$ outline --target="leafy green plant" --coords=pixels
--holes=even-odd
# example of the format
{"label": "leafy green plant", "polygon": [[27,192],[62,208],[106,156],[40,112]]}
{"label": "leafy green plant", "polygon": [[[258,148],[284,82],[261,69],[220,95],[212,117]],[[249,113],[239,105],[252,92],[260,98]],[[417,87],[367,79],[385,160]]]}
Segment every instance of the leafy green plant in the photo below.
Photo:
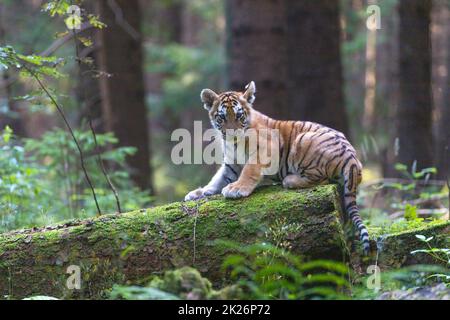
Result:
{"label": "leafy green plant", "polygon": [[[66,75],[58,70],[64,62],[64,59],[51,56],[31,54],[25,55],[16,52],[14,48],[10,46],[0,47],[0,67],[6,70],[10,68],[17,70],[22,78],[32,79],[39,89],[36,94],[30,95],[26,95],[28,99],[32,100],[36,98],[40,98],[47,99],[50,105],[57,110],[68,130],[77,148],[81,168],[94,200],[98,214],[102,214],[95,190],[85,165],[83,150],[67,118],[62,106],[58,100],[59,95],[54,93],[44,82],[44,79],[56,80]],[[69,9],[75,4],[81,4],[84,0],[80,0],[76,2],[72,1],[59,0],[57,1],[47,1],[42,7],[44,11],[48,12],[51,17],[58,16],[66,17],[65,22],[70,29],[76,25],[81,26],[83,19],[93,27],[102,29],[105,25],[94,15],[84,13],[85,17],[81,17],[81,9],[78,15],[72,15]],[[104,169],[103,174],[115,196],[119,212],[121,211],[119,202],[116,191]],[[78,37],[75,31],[73,31],[74,38],[77,39],[86,46],[92,46],[92,40],[82,37]],[[67,31],[62,33],[58,33],[56,37],[61,37],[67,34]],[[80,66],[85,60],[75,59]],[[95,141],[95,132],[91,125],[91,130]]]}
{"label": "leafy green plant", "polygon": [[[415,250],[410,253],[413,254],[426,254],[432,257],[435,261],[450,267],[450,248],[437,248],[433,247],[430,243],[435,237],[426,237],[423,235],[416,235],[416,238],[425,244],[428,248]],[[436,278],[441,280],[446,283],[447,286],[450,286],[450,272],[445,273],[438,273],[430,275],[429,278]]]}
{"label": "leafy green plant", "polygon": [[[429,181],[431,175],[437,173],[436,168],[424,168],[418,172],[415,163],[410,170],[405,164],[396,163],[395,167],[398,172],[403,175],[404,179],[384,179],[377,183],[370,188],[363,188],[358,197],[363,198],[360,202],[370,203],[368,208],[363,208],[361,211],[362,216],[366,218],[369,226],[373,228],[380,228],[386,231],[387,233],[398,232],[413,228],[417,228],[439,219],[439,212],[442,212],[441,208],[446,207],[448,200],[448,189],[440,181]],[[373,208],[374,201],[380,202],[381,198],[386,204],[386,208]],[[368,200],[370,193],[375,190],[375,194],[372,201]],[[434,215],[429,217],[421,216],[426,213]],[[436,206],[436,209],[429,208]],[[382,190],[384,192],[377,193]]]}
{"label": "leafy green plant", "polygon": [[406,203],[405,209],[404,218],[409,221],[413,220],[418,219],[417,208],[418,207],[413,205],[407,204]]}
{"label": "leafy green plant", "polygon": [[42,214],[46,211],[43,206],[36,205],[36,200],[46,192],[39,183],[39,175],[41,172],[41,168],[27,159],[25,155],[25,150],[20,144],[16,144],[16,139],[11,129],[7,126],[0,137],[0,211],[1,219],[0,232],[6,226],[10,225],[15,226],[18,219],[28,223],[29,221],[29,211],[32,207],[35,214]]}
{"label": "leafy green plant", "polygon": [[417,162],[414,162],[413,166],[411,167],[411,171],[408,171],[408,166],[405,165],[400,163],[395,164],[395,169],[407,178],[415,180],[422,179],[424,179],[431,174],[435,174],[437,173],[437,169],[433,167],[427,168],[425,168],[419,171],[417,171]]}
{"label": "leafy green plant", "polygon": [[353,297],[359,299],[373,299],[378,297],[384,292],[392,292],[398,290],[405,292],[412,289],[436,285],[436,282],[441,282],[450,287],[450,274],[449,270],[450,264],[450,249],[446,248],[437,248],[432,246],[431,243],[434,237],[427,237],[423,235],[416,235],[416,238],[426,245],[427,248],[415,250],[411,252],[412,255],[421,254],[426,254],[432,257],[436,264],[425,264],[413,265],[396,269],[383,271],[379,274],[381,287],[379,290],[368,289],[366,285],[368,278],[364,277],[358,286],[353,287]]}
{"label": "leafy green plant", "polygon": [[[141,191],[133,186],[125,165],[126,157],[134,154],[136,150],[131,147],[114,147],[119,142],[111,133],[97,134],[98,151],[93,137],[90,131],[75,131],[75,135],[80,143],[85,154],[86,169],[90,174],[93,184],[99,196],[99,205],[107,212],[113,212],[117,210],[114,197],[105,180],[98,163],[97,152],[101,152],[101,158],[115,170],[110,170],[110,177],[120,192],[124,210],[132,210],[150,203],[150,199],[146,191]],[[93,210],[92,203],[88,187],[80,174],[80,169],[77,154],[76,145],[67,132],[61,129],[55,129],[44,134],[39,140],[29,139],[25,140],[25,148],[30,154],[30,158],[34,161],[43,161],[48,171],[48,177],[54,183],[52,190],[66,190],[62,197],[67,197],[68,205],[78,212],[80,203],[85,210]]]}
{"label": "leafy green plant", "polygon": [[[97,210],[86,182],[80,174],[79,162],[77,156],[76,145],[67,132],[61,129],[55,129],[44,134],[40,140],[25,139],[23,143],[15,137],[10,129],[5,129],[0,142],[0,180],[0,208],[2,208],[2,223],[0,227],[0,231],[46,224],[66,219],[88,217],[94,215]],[[97,135],[97,142],[103,159],[112,169],[109,177],[117,187],[123,209],[129,211],[144,207],[152,201],[148,193],[133,186],[125,167],[125,158],[135,152],[134,148],[126,147],[115,147],[117,140],[111,133]],[[97,151],[93,137],[89,131],[74,131],[75,135],[80,142],[86,155],[86,167],[91,176],[92,182],[98,195],[99,204],[105,212],[113,212],[117,210],[114,196],[108,186],[97,162]]]}
{"label": "leafy green plant", "polygon": [[366,285],[367,281],[367,277],[362,278],[359,285],[353,287],[352,294],[353,292],[352,299],[376,299],[385,292],[399,290],[407,291],[411,289],[433,285],[436,282],[432,275],[437,274],[445,274],[446,268],[438,265],[414,265],[392,270],[383,271],[379,273],[381,286],[380,290],[369,289]]}
{"label": "leafy green plant", "polygon": [[383,187],[391,188],[396,189],[402,191],[411,191],[417,188],[417,182],[421,180],[428,180],[431,174],[437,174],[437,169],[433,167],[427,168],[417,171],[416,162],[412,165],[410,172],[407,165],[399,163],[395,163],[395,170],[399,172],[403,177],[407,179],[408,182],[399,181],[393,182],[384,182]]}
{"label": "leafy green plant", "polygon": [[223,264],[223,271],[227,272],[232,284],[217,290],[213,289],[212,285],[208,279],[203,278],[197,270],[189,267],[166,271],[163,276],[153,276],[151,281],[145,287],[116,285],[111,289],[110,298],[115,299],[159,300],[188,299],[330,299],[349,299],[349,284],[346,279],[349,275],[349,270],[346,265],[333,261],[322,260],[304,261],[299,257],[291,254],[287,251],[265,243],[244,246],[240,244],[224,241],[217,241],[218,245],[226,246],[237,253],[227,256]]}
{"label": "leafy green plant", "polygon": [[116,285],[112,288],[110,295],[110,299],[141,300],[171,300],[186,299],[190,300],[219,299],[228,299],[245,298],[242,294],[241,290],[234,285],[228,286],[220,290],[213,289],[210,281],[202,276],[198,270],[190,267],[183,267],[178,269],[165,271],[163,275],[159,276],[153,276],[150,282],[145,287]]}
{"label": "leafy green plant", "polygon": [[349,288],[348,278],[350,269],[345,265],[334,261],[320,260],[304,262],[301,258],[290,253],[286,250],[278,248],[268,243],[255,244],[246,246],[229,242],[221,241],[219,242],[238,253],[227,256],[222,267],[229,272],[230,276],[249,298],[258,299],[344,299],[348,297],[344,294]]}
{"label": "leafy green plant", "polygon": [[265,232],[265,236],[268,241],[273,244],[276,248],[287,250],[291,249],[291,244],[289,240],[289,236],[296,233],[301,229],[301,225],[297,223],[288,223],[285,217],[275,219],[273,224],[269,226],[267,231]]}

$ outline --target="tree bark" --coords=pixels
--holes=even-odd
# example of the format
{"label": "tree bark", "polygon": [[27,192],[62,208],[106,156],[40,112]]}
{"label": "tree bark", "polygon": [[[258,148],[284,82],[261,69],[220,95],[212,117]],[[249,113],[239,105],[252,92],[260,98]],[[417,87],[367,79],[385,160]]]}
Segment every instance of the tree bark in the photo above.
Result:
{"label": "tree bark", "polygon": [[435,142],[436,166],[438,170],[438,178],[443,179],[450,179],[450,83],[450,22],[450,3],[445,0],[434,0],[433,4],[432,21],[433,77],[433,86],[434,118],[436,124],[434,132]]}
{"label": "tree bark", "polygon": [[[0,100],[2,107],[6,106],[7,113],[5,110],[1,110],[0,123],[0,131],[2,131],[7,125],[12,128],[15,134],[21,136],[25,136],[25,130],[23,122],[21,118],[21,113],[16,104],[14,100],[14,95],[12,89],[12,83],[10,83],[10,70],[2,68],[0,71]],[[4,26],[6,18],[6,11],[3,3],[0,3],[0,46],[5,46],[8,44],[6,38],[6,31]]]}
{"label": "tree bark", "polygon": [[[285,0],[231,0],[226,2],[227,37],[228,75],[228,85],[230,89],[240,91],[252,80],[256,81],[257,92],[256,99],[254,108],[276,119],[299,119],[299,115],[289,111],[297,107],[287,105],[287,66],[285,8]],[[292,114],[297,117],[292,118]]]}
{"label": "tree bark", "polygon": [[341,131],[345,134],[349,134],[346,111],[344,105],[340,42],[339,5],[336,1],[327,0],[323,1],[245,0],[227,0],[227,38],[229,81],[229,87],[234,90],[242,90],[250,80],[254,80],[257,86],[256,109],[276,119],[285,120],[306,120],[315,121]]}
{"label": "tree bark", "polygon": [[399,8],[400,21],[399,30],[399,104],[396,116],[396,126],[399,145],[399,152],[396,161],[411,166],[416,161],[418,169],[433,166],[432,147],[432,109],[431,86],[431,52],[430,23],[431,0],[411,0],[409,1],[399,1]]}
{"label": "tree bark", "polygon": [[150,165],[149,132],[146,109],[143,68],[143,57],[139,0],[119,0],[112,2],[105,0],[100,0],[95,2],[101,18],[108,26],[97,33],[100,44],[98,59],[101,71],[107,72],[111,76],[101,76],[100,85],[102,104],[102,109],[106,130],[114,132],[121,146],[132,146],[137,148],[136,154],[126,159],[131,171],[131,176],[137,185],[143,189],[151,189],[151,172]]}
{"label": "tree bark", "polygon": [[397,173],[393,165],[396,163],[397,151],[395,146],[396,130],[395,125],[391,125],[395,122],[399,99],[399,82],[398,78],[399,68],[399,44],[398,40],[399,36],[399,13],[395,6],[389,15],[384,15],[382,19],[382,29],[377,31],[383,41],[380,41],[377,51],[377,77],[379,80],[377,83],[377,101],[381,105],[377,114],[379,120],[376,125],[378,132],[387,135],[388,139],[382,149],[381,159],[383,176],[388,177],[394,177]]}
{"label": "tree bark", "polygon": [[[97,133],[105,132],[102,115],[101,99],[98,74],[99,70],[97,55],[98,46],[95,42],[90,46],[85,46],[79,37],[82,37],[93,41],[95,37],[95,28],[89,28],[76,37],[75,40],[77,58],[80,59],[78,66],[79,67],[78,74],[77,85],[75,91],[81,110],[78,116],[78,121],[80,125],[86,120],[91,119],[93,127]],[[94,0],[89,0],[82,3],[83,10],[88,14],[96,13],[97,14]]]}
{"label": "tree bark", "polygon": [[340,10],[338,1],[330,0],[320,1],[287,1],[287,31],[289,78],[289,94],[290,118],[317,122],[338,130],[349,136],[349,129],[347,115],[344,104],[343,89],[343,81],[340,48],[341,35],[340,30],[339,14]]}
{"label": "tree bark", "polygon": [[[94,219],[68,222],[64,225],[0,234],[0,294],[20,298],[33,295],[48,295],[60,298],[99,298],[116,283],[136,283],[153,274],[160,274],[164,271],[184,266],[193,266],[218,286],[223,284],[225,275],[221,268],[224,257],[231,252],[229,248],[213,241],[221,239],[246,244],[252,244],[259,241],[276,242],[267,230],[278,225],[298,224],[298,231],[284,235],[281,240],[291,243],[293,253],[303,255],[307,258],[319,258],[345,260],[348,252],[340,219],[340,211],[337,191],[334,186],[323,186],[308,190],[288,191],[275,187],[262,188],[245,200],[226,200],[219,196],[197,202],[176,203],[120,215],[107,215]],[[81,270],[81,290],[70,290],[65,286],[69,275],[65,272],[70,265],[80,266]]]}

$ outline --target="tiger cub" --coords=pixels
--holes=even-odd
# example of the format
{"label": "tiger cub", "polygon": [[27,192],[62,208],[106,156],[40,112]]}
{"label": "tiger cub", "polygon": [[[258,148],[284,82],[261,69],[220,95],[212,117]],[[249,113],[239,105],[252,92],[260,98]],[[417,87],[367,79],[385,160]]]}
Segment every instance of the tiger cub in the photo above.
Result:
{"label": "tiger cub", "polygon": [[[357,188],[361,181],[362,166],[356,155],[356,151],[341,132],[316,123],[304,121],[283,121],[275,120],[257,111],[253,107],[256,89],[253,80],[245,88],[245,92],[226,92],[218,94],[208,88],[201,91],[201,100],[209,114],[212,126],[222,134],[222,149],[230,129],[244,131],[251,129],[258,131],[265,129],[277,129],[279,134],[276,149],[278,153],[279,165],[277,174],[269,176],[264,175],[266,165],[256,161],[243,164],[224,162],[208,184],[186,194],[185,201],[194,200],[207,196],[221,193],[225,198],[240,198],[249,196],[257,186],[265,183],[267,179],[274,179],[280,181],[285,188],[306,188],[322,184],[338,182],[344,188],[343,197],[346,212],[359,232],[364,251],[367,255],[369,248],[369,239],[368,232],[361,219],[356,201]],[[269,139],[268,144],[276,143]]]}

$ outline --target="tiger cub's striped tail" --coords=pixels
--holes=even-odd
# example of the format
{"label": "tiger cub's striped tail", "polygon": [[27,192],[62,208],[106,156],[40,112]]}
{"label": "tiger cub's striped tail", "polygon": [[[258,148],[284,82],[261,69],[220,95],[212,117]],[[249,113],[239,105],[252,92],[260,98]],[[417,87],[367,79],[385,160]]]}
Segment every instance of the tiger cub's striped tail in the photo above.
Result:
{"label": "tiger cub's striped tail", "polygon": [[347,166],[343,168],[344,188],[344,193],[343,193],[345,209],[350,219],[355,227],[359,232],[361,242],[363,246],[364,253],[366,256],[369,252],[370,246],[369,241],[369,237],[367,229],[363,223],[361,218],[359,214],[359,210],[357,205],[356,198],[357,187],[361,180],[361,166],[358,160],[354,159],[354,161],[350,162]]}

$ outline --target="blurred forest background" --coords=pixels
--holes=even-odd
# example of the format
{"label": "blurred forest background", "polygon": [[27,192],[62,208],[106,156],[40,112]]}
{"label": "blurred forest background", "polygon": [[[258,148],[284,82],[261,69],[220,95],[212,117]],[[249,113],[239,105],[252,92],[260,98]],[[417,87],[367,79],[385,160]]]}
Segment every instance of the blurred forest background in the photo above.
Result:
{"label": "blurred forest background", "polygon": [[[0,45],[4,59],[12,51],[22,54],[21,61],[39,70],[38,80],[22,66],[0,64],[0,211],[2,221],[0,231],[92,215],[98,211],[92,196],[94,189],[101,212],[117,212],[115,192],[124,211],[181,199],[190,190],[206,183],[216,168],[204,165],[174,165],[170,158],[171,149],[177,142],[170,141],[172,130],[179,128],[193,129],[193,120],[202,120],[205,130],[210,124],[199,99],[200,90],[207,87],[217,91],[240,90],[253,79],[257,87],[256,109],[278,119],[309,120],[324,124],[344,132],[355,146],[364,165],[364,184],[359,196],[366,211],[365,218],[375,223],[376,219],[423,215],[448,214],[448,191],[450,127],[450,40],[450,0],[309,0],[299,1],[277,0],[90,0],[80,1],[0,0]],[[68,30],[65,21],[70,4],[80,6],[81,30]],[[62,108],[79,144],[75,144],[57,108]],[[369,28],[366,21],[379,15],[379,29]],[[85,172],[80,161],[78,146],[83,150]],[[90,183],[86,182],[84,172],[88,173]]]}

